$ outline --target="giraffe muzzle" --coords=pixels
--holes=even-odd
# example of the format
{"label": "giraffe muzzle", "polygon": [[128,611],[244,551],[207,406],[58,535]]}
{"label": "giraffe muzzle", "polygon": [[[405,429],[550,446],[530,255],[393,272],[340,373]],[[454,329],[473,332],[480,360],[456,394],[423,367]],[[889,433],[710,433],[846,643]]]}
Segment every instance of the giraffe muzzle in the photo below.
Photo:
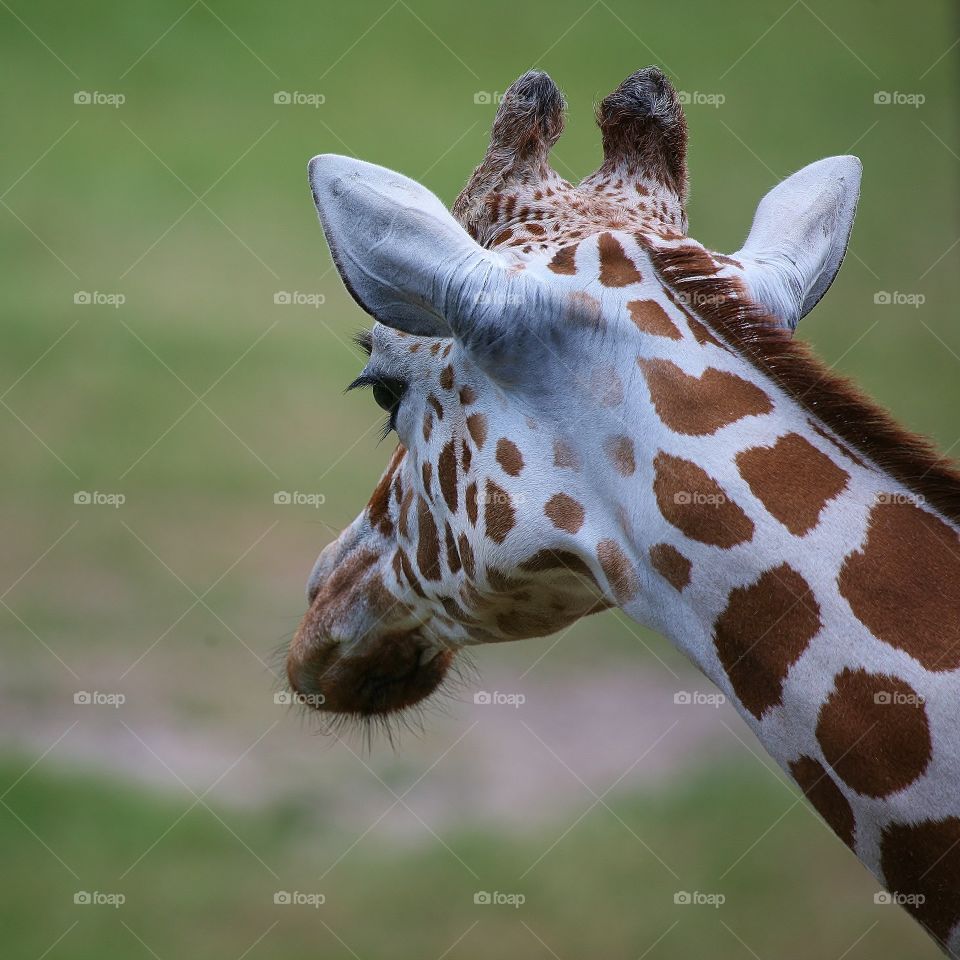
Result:
{"label": "giraffe muzzle", "polygon": [[455,655],[454,651],[428,643],[416,632],[381,635],[371,639],[363,638],[346,644],[325,639],[318,641],[302,637],[302,628],[293,642],[287,660],[288,680],[297,702],[323,712],[350,715],[363,718],[395,714],[415,705],[436,691],[444,681]]}

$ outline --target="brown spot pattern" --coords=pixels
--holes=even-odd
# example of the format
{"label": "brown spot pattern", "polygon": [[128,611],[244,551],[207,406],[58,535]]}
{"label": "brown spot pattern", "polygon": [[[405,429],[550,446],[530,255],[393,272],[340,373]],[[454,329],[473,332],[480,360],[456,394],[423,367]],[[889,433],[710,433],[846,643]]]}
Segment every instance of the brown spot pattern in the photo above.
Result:
{"label": "brown spot pattern", "polygon": [[628,477],[634,474],[636,467],[634,451],[634,445],[632,439],[624,435],[619,435],[607,439],[605,446],[606,453],[611,460],[617,472],[624,477]]}
{"label": "brown spot pattern", "polygon": [[574,499],[564,493],[556,493],[545,503],[544,513],[556,527],[572,534],[576,534],[583,525],[585,515],[583,507]]}
{"label": "brown spot pattern", "polygon": [[711,344],[722,349],[726,349],[721,341],[711,332],[707,326],[691,314],[687,313],[687,318],[688,324],[694,337],[700,345]]}
{"label": "brown spot pattern", "polygon": [[405,577],[416,594],[422,598],[425,598],[426,594],[415,573],[406,552],[399,549],[400,565]]}
{"label": "brown spot pattern", "polygon": [[820,608],[806,580],[786,563],[766,571],[751,585],[732,589],[725,609],[714,626],[714,641],[718,656],[741,702],[758,720],[765,711],[781,702],[783,683],[791,666],[797,661],[821,626]]}
{"label": "brown spot pattern", "polygon": [[659,573],[678,591],[682,591],[691,581],[692,562],[671,545],[664,543],[659,543],[650,548],[649,554],[652,566]]}
{"label": "brown spot pattern", "polygon": [[622,604],[630,601],[636,594],[639,588],[636,574],[630,561],[617,542],[611,539],[600,540],[597,546],[597,556],[602,569],[618,602]]}
{"label": "brown spot pattern", "polygon": [[849,802],[833,779],[818,761],[808,756],[802,756],[789,764],[791,774],[808,799],[821,816],[847,846],[853,848],[855,830],[855,817]]}
{"label": "brown spot pattern", "polygon": [[850,605],[854,613],[877,638],[907,652],[930,670],[951,670],[960,667],[960,616],[956,585],[960,580],[960,538],[939,518],[911,503],[889,502],[876,505],[870,515],[866,542],[862,550],[849,554],[842,565],[838,580],[840,592]]}
{"label": "brown spot pattern", "polygon": [[589,389],[591,396],[604,407],[613,407],[622,404],[625,396],[625,392],[622,380],[617,372],[611,366],[594,369],[590,374]]}
{"label": "brown spot pattern", "polygon": [[738,505],[728,498],[719,484],[700,467],[690,461],[661,452],[654,459],[655,476],[653,487],[659,510],[666,520],[690,538],[711,545],[727,548],[751,540],[755,526]]}
{"label": "brown spot pattern", "polygon": [[816,526],[821,512],[828,502],[845,490],[850,475],[799,434],[791,433],[778,439],[774,445],[753,447],[738,454],[736,460],[739,471],[753,493],[773,516],[782,523],[796,536],[802,536]]}
{"label": "brown spot pattern", "polygon": [[445,523],[445,542],[447,557],[447,563],[451,573],[456,574],[462,568],[461,560],[453,534],[451,529],[449,523]]}
{"label": "brown spot pattern", "polygon": [[409,533],[408,520],[410,508],[414,494],[412,489],[408,489],[404,495],[401,505],[398,526],[400,535],[404,538],[409,538]]}
{"label": "brown spot pattern", "polygon": [[497,443],[496,450],[496,459],[504,471],[511,476],[518,476],[522,471],[524,464],[523,457],[518,447],[511,440],[504,438],[500,438]]}
{"label": "brown spot pattern", "polygon": [[468,416],[466,421],[468,430],[472,438],[478,449],[482,448],[485,442],[487,435],[487,419],[484,414],[479,413]]}
{"label": "brown spot pattern", "polygon": [[576,274],[575,256],[579,244],[573,244],[559,248],[549,263],[548,268],[553,272],[557,274],[571,276]]}
{"label": "brown spot pattern", "polygon": [[512,501],[508,493],[488,478],[486,483],[484,511],[485,515],[486,535],[495,542],[502,544],[515,523],[515,516]]}
{"label": "brown spot pattern", "polygon": [[477,522],[478,515],[477,492],[477,486],[475,482],[471,482],[468,486],[465,492],[466,509],[468,518],[471,524],[475,526]]}
{"label": "brown spot pattern", "polygon": [[931,738],[925,707],[914,690],[906,681],[893,676],[846,668],[835,679],[835,687],[819,711],[816,734],[825,757],[835,772],[846,784],[859,793],[874,798],[883,797],[903,789],[924,773],[931,756]]}
{"label": "brown spot pattern", "polygon": [[696,436],[708,435],[747,416],[769,413],[772,409],[772,404],[765,392],[755,385],[734,374],[711,367],[704,371],[702,377],[689,376],[676,364],[663,359],[649,360],[639,359],[638,363],[644,373],[655,409],[662,422],[673,431]]}
{"label": "brown spot pattern", "polygon": [[543,572],[557,570],[566,570],[588,579],[593,584],[598,586],[590,568],[580,557],[569,551],[550,549],[543,549],[534,554],[521,564],[520,568],[527,572]]}
{"label": "brown spot pattern", "polygon": [[393,524],[389,514],[389,505],[391,485],[401,463],[406,453],[406,449],[402,445],[398,445],[393,454],[387,468],[375,488],[368,504],[368,516],[371,526],[379,530],[385,537],[393,536]]}
{"label": "brown spot pattern", "polygon": [[439,580],[441,575],[440,569],[438,532],[427,502],[421,496],[418,500],[418,530],[417,563],[423,577],[428,580]]}
{"label": "brown spot pattern", "polygon": [[634,264],[627,256],[620,242],[611,233],[602,233],[599,238],[598,244],[600,265],[600,283],[608,287],[622,287],[642,280],[642,276]]}
{"label": "brown spot pattern", "polygon": [[468,538],[465,533],[461,533],[458,537],[458,543],[459,553],[465,574],[471,581],[475,576],[475,568],[473,551]]}
{"label": "brown spot pattern", "polygon": [[465,386],[461,387],[459,393],[459,397],[461,404],[465,406],[474,403],[476,399],[476,394],[473,388],[466,384]]}
{"label": "brown spot pattern", "polygon": [[952,929],[960,919],[960,818],[948,817],[940,820],[926,820],[915,824],[895,823],[885,826],[881,839],[881,867],[889,889],[905,896],[914,895],[905,902],[906,909],[944,945]]}
{"label": "brown spot pattern", "polygon": [[453,388],[453,370],[452,366],[448,364],[442,370],[439,377],[439,382],[442,389],[449,390]]}
{"label": "brown spot pattern", "polygon": [[658,303],[652,300],[636,300],[626,303],[632,321],[641,333],[666,337],[676,340],[682,339],[681,332]]}
{"label": "brown spot pattern", "polygon": [[457,465],[455,443],[452,438],[442,449],[438,459],[438,477],[442,495],[450,512],[455,513],[458,508]]}
{"label": "brown spot pattern", "polygon": [[580,460],[575,450],[565,440],[556,440],[554,443],[554,465],[560,468],[567,468],[576,471],[580,469]]}

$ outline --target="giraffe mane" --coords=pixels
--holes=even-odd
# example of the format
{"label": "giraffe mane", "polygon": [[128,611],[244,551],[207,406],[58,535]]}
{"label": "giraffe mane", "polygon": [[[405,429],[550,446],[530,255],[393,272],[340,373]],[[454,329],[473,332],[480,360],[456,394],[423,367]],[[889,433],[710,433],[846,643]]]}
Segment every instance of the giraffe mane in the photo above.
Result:
{"label": "giraffe mane", "polygon": [[804,341],[792,338],[765,310],[745,298],[743,288],[732,278],[716,276],[717,266],[701,247],[687,244],[665,247],[641,233],[636,239],[647,252],[664,289],[681,293],[685,301],[708,305],[697,314],[717,336],[778,385],[811,416],[955,524],[960,524],[960,472],[954,462],[939,453],[928,439],[906,429],[850,379],[832,372]]}

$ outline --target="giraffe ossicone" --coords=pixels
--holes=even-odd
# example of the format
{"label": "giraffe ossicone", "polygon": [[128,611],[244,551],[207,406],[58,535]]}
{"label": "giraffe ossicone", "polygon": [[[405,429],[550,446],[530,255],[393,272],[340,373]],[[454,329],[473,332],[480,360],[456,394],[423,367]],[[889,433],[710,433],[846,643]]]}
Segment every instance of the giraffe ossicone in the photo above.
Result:
{"label": "giraffe ossicone", "polygon": [[547,156],[563,129],[564,98],[545,73],[526,73],[503,96],[487,152],[449,213],[434,193],[400,174],[355,159],[325,154],[310,161],[309,180],[333,258],[351,295],[377,321],[362,342],[369,359],[355,385],[370,386],[400,441],[366,508],[320,555],[308,582],[309,608],[287,654],[290,685],[329,715],[377,721],[397,714],[437,692],[464,646],[550,634],[585,615],[613,607],[668,636],[730,697],[772,756],[791,775],[829,825],[953,957],[960,952],[960,474],[817,360],[791,332],[831,285],[845,254],[858,198],[861,166],[854,157],[833,157],[805,167],[766,194],[742,250],[728,256],[710,251],[686,235],[686,125],[678,97],[661,71],[648,67],[630,77],[597,108],[605,156],[599,170],[573,186],[550,169]]}

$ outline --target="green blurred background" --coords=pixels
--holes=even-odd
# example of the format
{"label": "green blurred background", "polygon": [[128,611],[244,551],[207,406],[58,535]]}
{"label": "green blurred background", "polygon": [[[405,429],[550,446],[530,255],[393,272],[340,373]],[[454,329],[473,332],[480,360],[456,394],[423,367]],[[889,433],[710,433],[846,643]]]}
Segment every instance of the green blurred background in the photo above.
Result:
{"label": "green blurred background", "polygon": [[[407,172],[451,203],[484,148],[497,94],[528,67],[548,69],[569,97],[569,128],[553,156],[558,171],[576,180],[600,162],[591,106],[640,65],[659,63],[691,97],[691,234],[721,252],[738,248],[760,196],[785,174],[823,155],[854,152],[864,160],[863,194],[849,256],[830,294],[800,329],[821,354],[946,450],[957,450],[960,346],[958,323],[958,18],[946,0],[905,7],[890,0],[642,4],[620,0],[469,6],[431,0],[360,3],[0,2],[3,135],[0,174],[4,301],[0,428],[5,454],[0,612],[4,651],[0,772],[3,955],[23,958],[492,957],[934,957],[938,953],[902,911],[874,903],[875,883],[798,797],[728,706],[674,704],[678,691],[707,695],[712,691],[667,644],[608,613],[555,637],[476,652],[477,677],[396,747],[326,739],[276,698],[280,649],[303,612],[303,584],[318,550],[362,508],[391,447],[375,443],[379,413],[367,398],[340,394],[362,364],[349,338],[365,322],[333,273],[305,181],[305,161],[319,151],[345,152]],[[473,705],[480,688],[523,695],[521,708]],[[322,506],[275,504],[278,491],[322,495]],[[674,903],[680,892],[723,896],[722,906]],[[474,903],[480,891],[525,898],[522,905]],[[75,502],[78,493],[124,496],[123,506]],[[875,303],[879,292],[924,298],[920,306]]]}

